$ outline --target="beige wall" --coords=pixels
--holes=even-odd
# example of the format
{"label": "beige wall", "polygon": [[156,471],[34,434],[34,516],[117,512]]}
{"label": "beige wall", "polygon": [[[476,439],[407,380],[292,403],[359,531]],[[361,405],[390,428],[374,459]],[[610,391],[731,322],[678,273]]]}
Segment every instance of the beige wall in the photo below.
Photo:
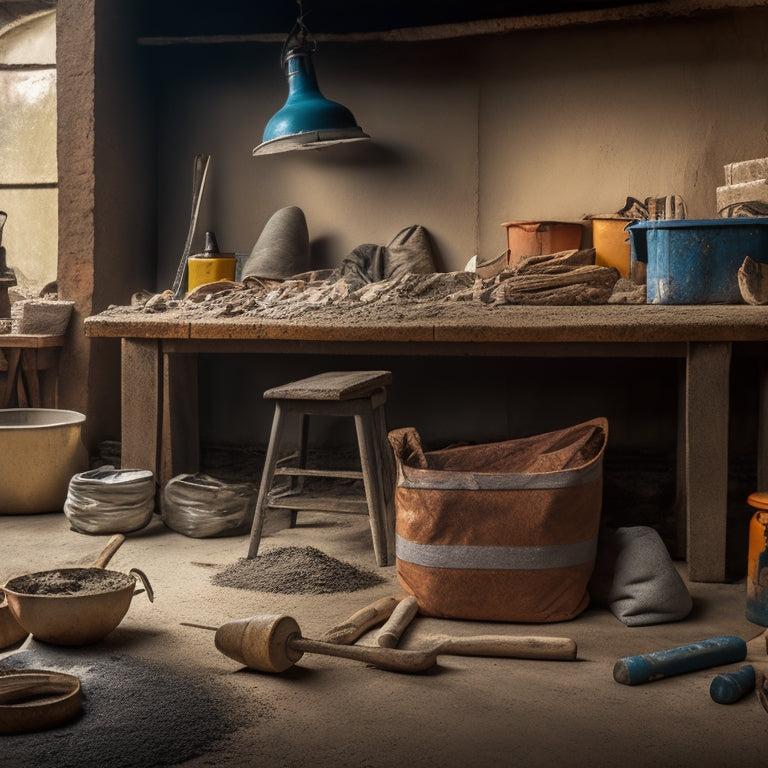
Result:
{"label": "beige wall", "polygon": [[768,10],[760,9],[697,18],[575,27],[423,44],[321,44],[315,62],[323,94],[349,106],[373,142],[316,153],[252,158],[249,151],[259,140],[264,123],[285,99],[285,85],[277,63],[279,45],[204,45],[148,51],[159,71],[170,64],[175,71],[160,83],[160,153],[159,290],[170,279],[186,235],[192,158],[197,150],[212,154],[211,176],[200,228],[215,228],[222,249],[248,252],[270,214],[283,205],[298,204],[306,213],[318,267],[334,264],[359,243],[387,243],[400,228],[417,222],[427,227],[436,241],[444,270],[461,269],[474,253],[488,259],[505,249],[504,221],[529,218],[577,220],[585,214],[615,212],[629,196],[683,195],[692,218],[715,217],[715,187],[723,182],[724,163],[766,155],[768,53],[764,41]]}
{"label": "beige wall", "polygon": [[[386,243],[404,226],[422,223],[433,236],[442,270],[460,270],[474,253],[488,259],[505,249],[502,221],[527,218],[568,219],[617,210],[629,196],[681,194],[695,217],[713,217],[715,187],[722,182],[724,163],[766,155],[768,47],[765,42],[768,7],[673,20],[574,27],[417,44],[321,43],[315,61],[322,92],[350,107],[374,141],[320,153],[251,157],[267,119],[284,103],[286,88],[279,66],[280,44],[135,46],[131,0],[115,0],[108,7],[93,0],[59,0],[59,91],[60,260],[69,276],[63,285],[78,302],[78,318],[129,299],[133,290],[169,288],[183,248],[189,216],[193,156],[200,151],[213,155],[199,228],[215,230],[221,250],[248,252],[271,214],[280,207],[299,204],[307,216],[316,267],[333,266],[360,243]],[[421,359],[368,358],[329,361],[309,355],[302,359],[272,358],[267,362],[212,356],[201,361],[202,438],[215,441],[265,443],[269,418],[260,399],[263,388],[334,364],[391,366],[396,376],[388,411],[392,426],[415,425],[431,441],[499,438],[545,430],[602,414],[611,421],[611,445],[674,447],[678,369],[674,361],[527,360],[442,361],[425,366]],[[91,440],[120,437],[117,343],[90,344],[74,332],[64,358],[66,405],[87,411]],[[734,424],[751,415],[753,368],[737,361],[737,391]]]}

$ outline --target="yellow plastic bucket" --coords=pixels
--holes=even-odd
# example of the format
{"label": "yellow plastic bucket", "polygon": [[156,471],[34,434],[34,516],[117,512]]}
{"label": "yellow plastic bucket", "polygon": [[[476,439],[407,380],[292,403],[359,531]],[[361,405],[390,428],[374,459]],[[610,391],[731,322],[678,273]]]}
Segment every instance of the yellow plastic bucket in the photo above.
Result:
{"label": "yellow plastic bucket", "polygon": [[595,265],[617,268],[622,278],[629,278],[631,260],[629,234],[624,228],[635,219],[592,217],[592,228],[593,246],[595,250]]}

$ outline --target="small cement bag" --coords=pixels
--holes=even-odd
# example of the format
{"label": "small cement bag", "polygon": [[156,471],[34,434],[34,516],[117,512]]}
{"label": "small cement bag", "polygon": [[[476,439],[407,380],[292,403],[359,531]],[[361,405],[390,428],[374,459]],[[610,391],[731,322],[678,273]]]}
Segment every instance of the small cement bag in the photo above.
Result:
{"label": "small cement bag", "polygon": [[133,532],[147,526],[153,517],[155,502],[155,483],[154,474],[148,470],[120,469],[109,465],[74,475],[70,481],[63,510],[72,530],[89,534],[109,534]]}
{"label": "small cement bag", "polygon": [[582,612],[590,602],[587,587],[594,567],[602,502],[602,459],[608,435],[608,421],[600,418],[565,429],[527,438],[488,444],[457,447],[423,453],[417,431],[410,427],[388,433],[397,463],[396,514],[396,558],[398,579],[405,590],[417,598],[421,614],[437,617],[534,623],[570,620]]}
{"label": "small cement bag", "polygon": [[627,626],[644,626],[683,620],[688,616],[693,606],[692,598],[682,578],[678,572],[660,535],[650,526],[619,527],[601,537],[595,568],[590,584],[590,592],[594,605],[606,605],[617,618]]}
{"label": "small cement bag", "polygon": [[240,535],[249,531],[254,517],[256,498],[256,490],[253,485],[246,483],[227,483],[202,473],[178,475],[167,482],[161,498],[161,517],[166,526],[174,531],[193,538],[219,537]]}

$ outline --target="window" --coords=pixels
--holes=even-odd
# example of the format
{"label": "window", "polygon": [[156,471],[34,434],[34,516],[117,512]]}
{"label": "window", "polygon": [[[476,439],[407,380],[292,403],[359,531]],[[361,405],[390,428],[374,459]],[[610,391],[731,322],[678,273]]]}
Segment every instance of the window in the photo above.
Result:
{"label": "window", "polygon": [[[56,280],[57,260],[58,215],[56,136],[56,73],[55,54],[56,44],[55,13],[50,2],[40,2],[41,10],[14,19],[14,2],[5,4],[0,16],[0,209],[8,215],[2,234],[2,244],[6,250],[7,267],[15,272],[18,286],[10,290],[21,298],[35,297],[46,284]],[[30,3],[18,4],[28,10]]]}

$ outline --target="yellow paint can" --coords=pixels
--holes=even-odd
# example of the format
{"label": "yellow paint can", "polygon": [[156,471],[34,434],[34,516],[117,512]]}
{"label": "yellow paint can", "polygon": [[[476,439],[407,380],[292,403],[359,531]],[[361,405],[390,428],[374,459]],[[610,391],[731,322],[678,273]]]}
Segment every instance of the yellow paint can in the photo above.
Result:
{"label": "yellow paint can", "polygon": [[191,257],[188,261],[188,290],[190,291],[199,286],[223,280],[234,281],[236,269],[236,257],[222,255],[213,257]]}

